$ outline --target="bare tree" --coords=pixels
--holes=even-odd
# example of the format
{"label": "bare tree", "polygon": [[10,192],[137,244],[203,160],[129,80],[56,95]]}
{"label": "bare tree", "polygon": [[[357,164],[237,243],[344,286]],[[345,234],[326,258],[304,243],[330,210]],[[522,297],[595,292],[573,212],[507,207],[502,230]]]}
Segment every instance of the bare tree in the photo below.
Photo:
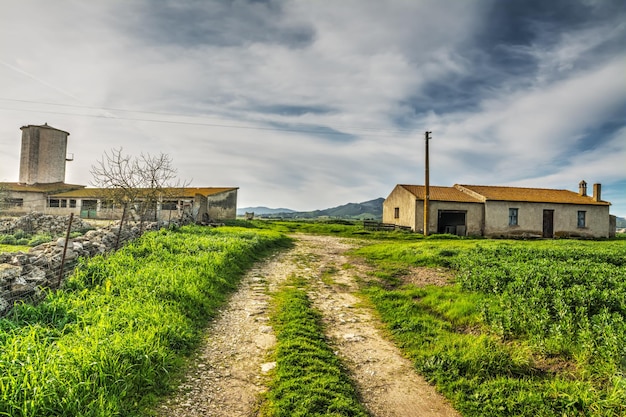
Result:
{"label": "bare tree", "polygon": [[91,167],[91,173],[93,177],[92,185],[96,187],[106,189],[106,198],[110,200],[115,204],[128,208],[134,209],[142,222],[152,215],[156,216],[156,203],[171,196],[175,189],[185,188],[188,184],[176,179],[177,170],[173,167],[172,159],[169,155],[161,153],[156,156],[142,153],[138,158],[123,153],[121,147],[104,153],[101,159]]}

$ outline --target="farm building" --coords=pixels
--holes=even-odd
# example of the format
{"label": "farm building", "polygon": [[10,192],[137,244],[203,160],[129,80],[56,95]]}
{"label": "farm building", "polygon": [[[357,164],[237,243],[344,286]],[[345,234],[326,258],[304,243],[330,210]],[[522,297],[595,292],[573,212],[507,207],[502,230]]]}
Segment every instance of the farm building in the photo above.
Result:
{"label": "farm building", "polygon": [[[202,220],[207,214],[209,219],[214,220],[234,219],[236,214],[237,188],[229,187],[188,187],[184,188],[172,188],[163,190],[151,211],[151,218],[157,218],[161,220],[168,220],[180,217],[183,213],[187,213],[197,220]],[[69,191],[54,193],[49,193],[46,197],[46,205],[44,213],[51,214],[66,215],[72,212],[84,218],[120,218],[123,210],[121,206],[113,204],[111,200],[106,197],[108,190],[96,188],[82,188]]]}
{"label": "farm building", "polygon": [[[73,158],[66,158],[68,132],[45,125],[30,125],[22,127],[22,138],[19,177],[19,182],[0,182],[0,213],[18,215],[34,212],[49,214],[67,215],[71,213],[87,218],[115,219],[121,217],[122,208],[111,203],[109,190],[98,188],[88,188],[83,185],[69,184],[65,183],[65,164]],[[179,217],[184,213],[191,215],[195,220],[221,220],[236,218],[237,194],[238,187],[185,187],[162,189],[155,204],[150,211],[156,219],[165,220]]]}
{"label": "farm building", "polygon": [[[615,235],[615,217],[609,215],[610,203],[601,199],[601,184],[594,184],[592,196],[587,195],[587,183],[581,180],[578,193],[567,190],[494,186],[458,185],[451,187],[429,186],[429,216],[428,233],[447,233],[465,236],[510,237],[572,237],[605,238]],[[383,203],[383,222],[408,227],[417,232],[423,233],[424,225],[424,209],[425,187],[420,185],[397,185]]]}

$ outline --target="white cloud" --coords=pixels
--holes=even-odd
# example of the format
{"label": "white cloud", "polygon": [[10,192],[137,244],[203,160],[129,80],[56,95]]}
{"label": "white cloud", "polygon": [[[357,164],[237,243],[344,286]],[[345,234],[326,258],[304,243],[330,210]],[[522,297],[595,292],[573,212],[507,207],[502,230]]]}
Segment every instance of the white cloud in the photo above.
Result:
{"label": "white cloud", "polygon": [[[383,3],[352,0],[332,4],[293,1],[248,5],[244,2],[161,2],[159,8],[148,2],[59,2],[33,1],[8,3],[0,17],[1,36],[0,69],[0,179],[17,180],[20,125],[46,123],[71,132],[69,148],[76,158],[68,167],[68,182],[89,183],[89,166],[106,150],[119,146],[129,153],[164,152],[172,156],[181,176],[199,185],[240,186],[240,205],[270,205],[301,209],[314,209],[386,196],[396,183],[421,182],[423,167],[423,130],[433,130],[431,182],[510,183],[532,181],[534,185],[571,183],[590,169],[604,182],[620,181],[624,173],[609,175],[610,167],[626,155],[617,135],[589,149],[590,136],[626,101],[623,52],[610,53],[607,44],[624,31],[623,26],[586,25],[583,29],[558,31],[554,40],[541,33],[528,46],[498,44],[499,50],[516,51],[537,69],[524,75],[492,64],[488,57],[496,52],[484,49],[479,39],[487,35],[489,2],[396,1]],[[351,135],[306,133],[323,127]],[[106,109],[52,106],[35,102],[51,102]],[[127,112],[110,108],[148,111],[167,114]],[[264,130],[276,126],[302,131]],[[157,123],[126,118],[174,122]],[[579,163],[587,168],[577,173]]]}

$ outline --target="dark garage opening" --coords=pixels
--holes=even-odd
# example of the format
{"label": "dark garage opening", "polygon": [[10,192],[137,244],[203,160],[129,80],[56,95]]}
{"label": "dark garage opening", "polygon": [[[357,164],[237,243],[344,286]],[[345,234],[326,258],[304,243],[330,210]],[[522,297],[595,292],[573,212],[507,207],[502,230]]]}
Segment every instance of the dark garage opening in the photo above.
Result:
{"label": "dark garage opening", "polygon": [[466,236],[466,211],[452,210],[439,210],[438,215],[438,227],[437,232],[441,234],[444,233],[453,234],[461,236]]}

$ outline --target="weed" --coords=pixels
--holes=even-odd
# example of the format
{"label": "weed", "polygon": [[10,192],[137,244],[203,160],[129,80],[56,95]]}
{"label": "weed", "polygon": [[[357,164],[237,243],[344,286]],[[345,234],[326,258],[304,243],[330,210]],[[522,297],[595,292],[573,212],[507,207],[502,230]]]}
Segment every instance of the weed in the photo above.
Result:
{"label": "weed", "polygon": [[367,412],[358,400],[358,396],[340,361],[328,345],[323,333],[319,314],[313,309],[305,291],[293,287],[304,285],[304,281],[294,277],[275,297],[275,311],[273,322],[277,332],[276,368],[262,413],[265,417],[290,416],[368,416]]}

